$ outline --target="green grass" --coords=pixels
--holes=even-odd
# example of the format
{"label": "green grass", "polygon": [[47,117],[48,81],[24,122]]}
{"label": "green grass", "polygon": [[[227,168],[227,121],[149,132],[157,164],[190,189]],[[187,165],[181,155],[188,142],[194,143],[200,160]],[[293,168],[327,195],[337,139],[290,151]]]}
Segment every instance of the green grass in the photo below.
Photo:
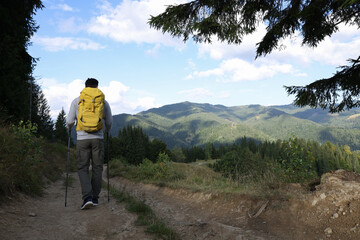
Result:
{"label": "green grass", "polygon": [[[110,187],[110,192],[113,197],[119,202],[124,202],[126,205],[126,209],[131,212],[136,213],[138,216],[136,222],[137,225],[146,226],[146,232],[155,236],[155,239],[172,240],[179,240],[180,238],[173,230],[168,227],[160,220],[156,216],[150,207],[143,202],[131,196],[125,192],[116,190],[114,187]],[[107,183],[103,182],[103,186],[107,189]]]}
{"label": "green grass", "polygon": [[[34,127],[28,124],[20,124],[17,126],[8,126],[4,125],[0,127],[0,156],[0,198],[5,198],[7,196],[14,196],[19,192],[34,196],[42,194],[45,184],[53,182],[61,178],[62,173],[65,169],[67,156],[67,149],[64,145],[56,143],[50,143],[42,138],[35,137],[33,133]],[[74,169],[75,162],[74,151],[71,151],[71,155],[72,169]]]}
{"label": "green grass", "polygon": [[[200,104],[186,102],[172,105],[164,106],[158,109],[153,109],[146,112],[137,114],[126,119],[114,120],[113,134],[117,134],[120,129],[130,123],[141,126],[151,138],[156,138],[161,140],[167,144],[170,149],[176,146],[187,146],[187,147],[205,144],[208,142],[225,143],[230,143],[244,136],[260,140],[268,140],[287,139],[293,135],[302,138],[315,140],[323,143],[330,141],[335,144],[344,145],[349,145],[353,151],[360,149],[360,143],[359,139],[360,133],[360,129],[359,117],[355,118],[355,115],[360,113],[360,110],[356,109],[335,115],[329,115],[327,112],[320,109],[298,108],[291,106],[282,106],[266,107],[258,105],[220,108],[214,105]],[[297,113],[297,115],[291,115]]]}
{"label": "green grass", "polygon": [[[44,176],[48,179],[53,182],[61,178],[62,173],[66,171],[67,157],[67,147],[62,144],[58,143],[49,143],[44,141],[42,144],[43,154],[42,159],[44,166]],[[71,149],[69,158],[70,164],[70,172],[76,171],[75,149]]]}
{"label": "green grass", "polygon": [[166,186],[173,189],[186,189],[192,192],[203,192],[219,194],[245,194],[255,198],[261,198],[270,197],[274,198],[278,197],[282,198],[285,196],[280,196],[280,189],[283,187],[281,181],[270,171],[260,179],[252,176],[247,176],[234,180],[223,176],[219,173],[214,171],[208,166],[216,160],[204,161],[199,161],[192,163],[181,163],[169,162],[168,164],[167,173],[164,178],[156,178],[144,173],[142,168],[138,166],[129,165],[119,160],[113,159],[110,163],[110,176],[121,176],[133,181],[154,184],[160,186]]}

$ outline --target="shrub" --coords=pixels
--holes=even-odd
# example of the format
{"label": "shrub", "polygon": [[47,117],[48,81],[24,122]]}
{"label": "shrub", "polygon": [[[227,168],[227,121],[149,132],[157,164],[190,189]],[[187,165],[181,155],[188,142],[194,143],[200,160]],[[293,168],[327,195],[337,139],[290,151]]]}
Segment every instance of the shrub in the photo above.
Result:
{"label": "shrub", "polygon": [[257,177],[262,176],[267,169],[267,164],[272,160],[267,157],[262,158],[260,154],[256,152],[254,154],[249,148],[245,147],[244,148],[240,147],[240,148],[227,153],[218,161],[214,164],[212,166],[214,170],[222,173],[226,177],[230,177],[233,179],[238,181],[242,179],[243,180],[249,177],[249,176],[257,178]]}
{"label": "shrub", "polygon": [[13,125],[12,127],[1,127],[1,142],[2,142],[0,154],[1,158],[0,165],[0,194],[5,195],[12,194],[16,191],[20,191],[32,195],[40,194],[42,190],[42,184],[41,155],[41,148],[40,139],[36,138],[34,134],[37,130],[37,127],[29,122],[25,123],[21,121],[17,126]]}
{"label": "shrub", "polygon": [[148,178],[153,178],[156,173],[155,172],[154,163],[148,159],[146,157],[138,167],[139,173],[140,171],[141,178],[147,179]]}
{"label": "shrub", "polygon": [[268,174],[278,177],[280,181],[284,182],[305,183],[313,182],[324,173],[338,169],[360,172],[359,153],[351,152],[349,146],[336,146],[329,142],[322,145],[314,141],[300,139],[293,137],[288,140],[279,140],[273,143],[267,142],[255,144],[245,139],[240,144],[226,147],[227,151],[222,155],[221,159],[212,166],[215,171],[221,172],[224,176],[229,177],[238,181],[250,178],[257,180],[263,181],[264,175]]}
{"label": "shrub", "polygon": [[291,138],[287,141],[283,141],[281,149],[280,160],[281,167],[284,171],[285,178],[290,182],[302,182],[311,181],[317,178],[316,165],[316,160],[313,155],[312,150],[305,140],[300,139],[296,138]]}
{"label": "shrub", "polygon": [[170,157],[165,153],[160,153],[157,158],[156,164],[152,162],[148,159],[146,157],[138,167],[139,170],[141,174],[142,178],[146,179],[157,180],[164,180],[169,178],[170,174]]}

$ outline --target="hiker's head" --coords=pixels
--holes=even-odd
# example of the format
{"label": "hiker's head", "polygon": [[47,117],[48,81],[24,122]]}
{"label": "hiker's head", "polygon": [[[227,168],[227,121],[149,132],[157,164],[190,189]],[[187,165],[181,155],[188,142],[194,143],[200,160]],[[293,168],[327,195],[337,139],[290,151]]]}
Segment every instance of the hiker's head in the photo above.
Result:
{"label": "hiker's head", "polygon": [[85,87],[97,88],[98,86],[98,80],[97,80],[94,78],[88,78],[85,83]]}

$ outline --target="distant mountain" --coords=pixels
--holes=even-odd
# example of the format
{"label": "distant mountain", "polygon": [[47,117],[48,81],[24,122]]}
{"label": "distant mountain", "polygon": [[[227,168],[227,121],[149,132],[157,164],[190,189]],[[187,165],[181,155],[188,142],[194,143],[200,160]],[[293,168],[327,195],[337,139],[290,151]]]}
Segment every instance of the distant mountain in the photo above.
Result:
{"label": "distant mountain", "polygon": [[148,110],[134,115],[122,114],[114,116],[114,123],[111,134],[116,137],[120,129],[128,125],[141,126],[146,133],[152,138],[156,138],[162,140],[171,148],[175,146],[186,147],[204,144],[210,142],[217,144],[233,143],[245,136],[263,141],[268,140],[287,139],[293,136],[302,138],[315,140],[322,143],[329,141],[338,145],[349,145],[352,150],[360,150],[360,109],[356,109],[342,113],[336,114],[330,114],[326,111],[320,109],[298,108],[292,105],[274,106],[267,107],[259,105],[253,105],[229,107],[221,105],[202,104],[187,102],[182,102]]}

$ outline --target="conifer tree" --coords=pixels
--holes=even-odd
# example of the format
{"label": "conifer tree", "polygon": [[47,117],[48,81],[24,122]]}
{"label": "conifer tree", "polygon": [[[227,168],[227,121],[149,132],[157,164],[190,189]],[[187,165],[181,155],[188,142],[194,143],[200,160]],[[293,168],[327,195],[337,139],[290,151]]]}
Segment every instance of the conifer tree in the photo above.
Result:
{"label": "conifer tree", "polygon": [[29,119],[30,99],[30,94],[33,81],[32,73],[36,60],[28,54],[27,50],[31,36],[37,31],[37,27],[33,18],[37,10],[43,8],[41,0],[0,0],[0,7],[0,81],[0,109],[13,117],[13,121]]}
{"label": "conifer tree", "polygon": [[149,151],[148,156],[150,161],[156,162],[157,159],[160,153],[165,153],[169,155],[172,154],[167,150],[167,146],[166,143],[162,142],[163,141],[156,139],[154,139],[150,142],[149,147]]}
{"label": "conifer tree", "polygon": [[172,159],[175,162],[184,162],[186,161],[186,157],[183,152],[183,151],[180,147],[176,146],[172,149],[172,155],[171,153]]}
{"label": "conifer tree", "polygon": [[[176,37],[182,37],[185,42],[191,35],[195,42],[211,42],[213,36],[217,36],[220,41],[237,44],[241,44],[244,36],[255,32],[261,21],[267,25],[267,31],[262,40],[257,44],[256,57],[263,56],[280,47],[280,40],[298,33],[302,34],[302,44],[315,47],[328,36],[338,31],[340,23],[360,27],[360,0],[319,0],[315,1],[299,0],[280,1],[276,0],[263,1],[245,0],[216,0],[212,1],[206,0],[194,0],[183,4],[168,6],[165,12],[157,16],[152,16],[149,22],[150,26]],[[335,73],[332,77],[315,81],[307,86],[294,86],[286,87],[287,94],[295,95],[295,105],[302,106],[308,105],[312,107],[318,107],[329,109],[332,113],[360,106],[360,56],[356,59],[349,59],[349,66],[343,66],[341,71]]]}
{"label": "conifer tree", "polygon": [[53,137],[54,129],[54,125],[50,115],[50,108],[44,95],[39,85],[33,83],[32,102],[32,123],[33,123],[37,124],[38,128],[38,134],[47,138],[50,139]]}
{"label": "conifer tree", "polygon": [[128,163],[136,165],[141,163],[146,158],[154,162],[157,160],[159,154],[162,153],[171,154],[167,147],[165,143],[157,139],[151,141],[146,133],[144,133],[141,127],[135,127],[128,125],[128,126],[119,131],[118,137],[111,139],[111,148],[113,153],[112,157],[123,157]]}
{"label": "conifer tree", "polygon": [[144,158],[148,157],[148,153],[149,139],[147,135],[143,133],[141,128],[137,127],[127,126],[120,131],[118,136],[119,140],[119,146],[122,150],[120,151],[122,156],[126,159],[126,161],[130,163],[135,165],[141,163]]}
{"label": "conifer tree", "polygon": [[59,142],[64,144],[67,145],[68,141],[69,134],[66,125],[66,114],[63,108],[62,109],[57,118],[55,125],[54,135],[56,140],[60,141]]}

